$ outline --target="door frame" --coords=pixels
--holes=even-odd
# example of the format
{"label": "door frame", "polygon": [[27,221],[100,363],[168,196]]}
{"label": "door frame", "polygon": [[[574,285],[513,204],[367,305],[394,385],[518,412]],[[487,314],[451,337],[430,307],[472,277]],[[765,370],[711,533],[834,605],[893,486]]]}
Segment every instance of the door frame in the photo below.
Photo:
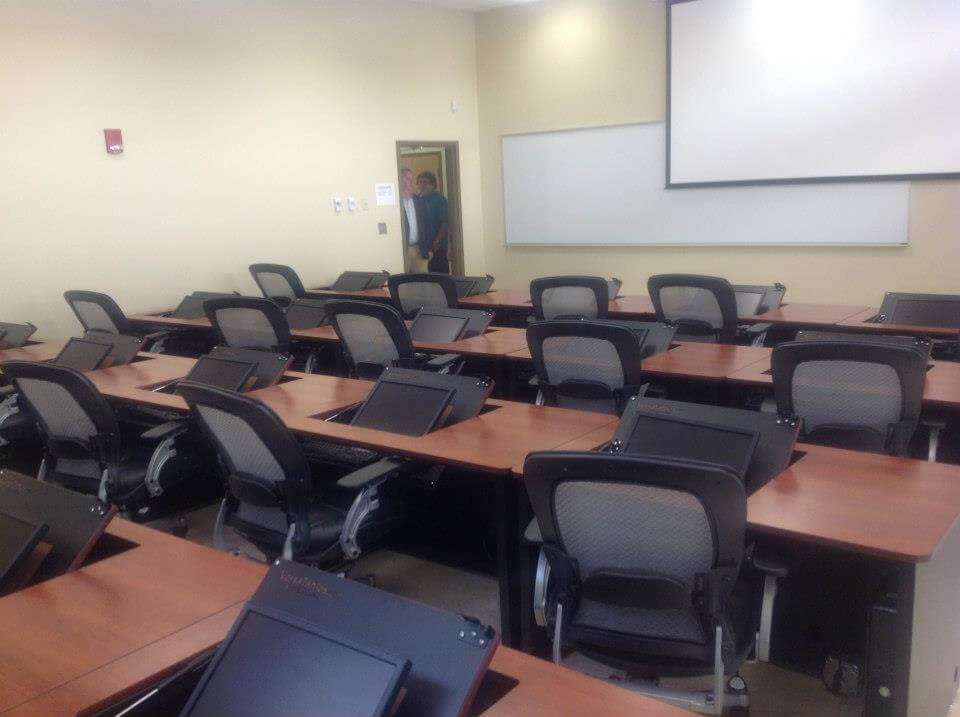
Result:
{"label": "door frame", "polygon": [[[439,148],[443,150],[443,163],[445,165],[448,208],[449,240],[449,254],[454,258],[450,263],[451,275],[463,276],[465,271],[463,244],[461,187],[460,176],[459,141],[397,140],[396,145],[396,153],[398,182],[401,181],[400,172],[404,149]],[[402,252],[406,252],[406,247],[401,247]]]}

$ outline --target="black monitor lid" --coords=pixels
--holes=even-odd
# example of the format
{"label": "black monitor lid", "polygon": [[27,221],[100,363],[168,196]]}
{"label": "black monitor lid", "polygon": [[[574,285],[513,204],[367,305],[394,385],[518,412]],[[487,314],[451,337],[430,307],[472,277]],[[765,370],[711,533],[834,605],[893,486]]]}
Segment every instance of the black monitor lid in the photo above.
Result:
{"label": "black monitor lid", "polygon": [[817,330],[801,330],[796,333],[795,341],[804,342],[817,342],[832,341],[878,345],[890,345],[911,348],[918,351],[929,359],[934,344],[928,336],[912,336],[877,333],[837,332]]}
{"label": "black monitor lid", "polygon": [[54,364],[68,367],[82,372],[94,370],[100,367],[112,349],[112,343],[107,343],[71,337],[54,360]]}
{"label": "black monitor lid", "polygon": [[443,717],[466,714],[499,642],[499,637],[493,629],[476,621],[397,596],[369,586],[295,563],[282,562],[270,570],[252,599],[252,604],[274,608],[344,634],[351,639],[410,661],[411,667],[405,686],[407,691],[398,709],[397,717]]}
{"label": "black monitor lid", "polygon": [[413,436],[421,436],[442,425],[449,412],[449,407],[455,391],[446,386],[426,385],[398,380],[393,377],[381,375],[371,391],[352,419],[351,425]]}
{"label": "black monitor lid", "polygon": [[207,298],[216,298],[214,297],[207,297],[195,295],[189,295],[184,297],[175,309],[171,313],[171,317],[186,319],[197,319],[205,317],[204,302]]}
{"label": "black monitor lid", "polygon": [[21,324],[0,322],[0,349],[16,348],[24,345],[36,330],[36,326],[29,323]]}
{"label": "black monitor lid", "polygon": [[391,714],[410,668],[409,659],[391,655],[342,633],[351,626],[339,625],[336,632],[315,622],[263,605],[248,602],[215,655],[181,715],[197,717],[227,715],[258,717],[265,714],[305,715],[326,714],[347,717],[382,717]]}
{"label": "black monitor lid", "polygon": [[271,386],[279,382],[285,372],[293,361],[292,355],[252,349],[223,346],[216,346],[208,355],[214,358],[245,362],[250,362],[256,364],[253,374],[256,380],[249,390],[255,390]]}
{"label": "black monitor lid", "polygon": [[301,330],[315,328],[327,323],[326,304],[329,300],[321,299],[295,299],[285,311],[286,318],[290,329]]}
{"label": "black monitor lid", "polygon": [[48,526],[43,521],[26,520],[0,509],[0,596],[16,587],[8,583],[47,532]]}
{"label": "black monitor lid", "polygon": [[104,505],[96,497],[75,492],[54,483],[44,482],[7,469],[0,472],[0,505],[11,514],[28,521],[46,523],[49,528],[43,540],[51,545],[51,550],[33,577],[37,582],[61,575],[80,566],[106,528],[116,511],[116,507]]}
{"label": "black monitor lid", "polygon": [[410,336],[413,341],[417,341],[437,343],[447,343],[456,341],[462,337],[467,328],[469,321],[468,317],[450,314],[443,310],[429,310],[423,309],[416,316],[410,327]]}
{"label": "black monitor lid", "polygon": [[745,476],[745,486],[748,496],[778,475],[789,465],[799,430],[799,423],[782,420],[776,413],[740,409],[642,397],[636,397],[628,401],[610,446],[614,450],[624,450],[628,444],[640,415],[671,418],[757,432],[758,438],[751,462]]}
{"label": "black monitor lid", "polygon": [[256,362],[229,359],[207,355],[200,357],[183,380],[220,388],[227,391],[238,392],[245,390],[257,366]]}
{"label": "black monitor lid", "polygon": [[455,392],[451,404],[451,410],[444,425],[449,426],[477,416],[482,410],[494,387],[494,383],[489,377],[473,377],[449,374],[444,374],[412,369],[389,367],[381,373],[381,378],[386,377],[399,381],[421,385],[452,388]]}
{"label": "black monitor lid", "polygon": [[99,343],[109,346],[109,351],[105,359],[101,362],[100,367],[105,367],[125,365],[131,362],[143,348],[143,340],[139,337],[120,334],[109,334],[94,330],[88,330],[83,333],[83,340]]}
{"label": "black monitor lid", "polygon": [[880,322],[885,323],[950,328],[960,329],[960,295],[888,292],[885,296],[880,311]]}

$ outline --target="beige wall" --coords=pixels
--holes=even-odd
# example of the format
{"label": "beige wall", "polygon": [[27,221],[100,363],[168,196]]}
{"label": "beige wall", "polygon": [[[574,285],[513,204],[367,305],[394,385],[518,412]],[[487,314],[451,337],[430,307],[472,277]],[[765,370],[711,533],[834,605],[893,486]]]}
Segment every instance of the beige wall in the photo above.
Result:
{"label": "beige wall", "polygon": [[960,292],[956,266],[960,266],[960,182],[919,182],[912,184],[909,248],[667,248],[554,248],[505,247],[500,137],[505,134],[662,120],[665,116],[665,6],[661,0],[551,0],[477,15],[477,52],[486,270],[497,276],[498,287],[524,288],[532,277],[551,274],[582,273],[619,276],[625,281],[625,293],[644,293],[648,275],[676,271],[722,275],[738,283],[768,283],[779,280],[788,285],[788,300],[878,303],[884,290],[899,290]]}
{"label": "beige wall", "polygon": [[[196,3],[157,0],[6,0],[0,4],[0,238],[4,271],[0,320],[38,323],[42,337],[76,334],[78,325],[59,295],[70,287],[110,292],[128,313],[170,307],[191,289],[256,291],[245,267],[256,260],[294,265],[309,286],[329,281],[343,268],[401,270],[398,209],[375,207],[373,183],[396,180],[395,140],[408,138],[460,141],[465,249],[468,266],[482,268],[482,250],[474,17],[396,0],[205,0]],[[122,127],[127,151],[117,158],[105,154],[102,128]],[[370,210],[336,216],[331,208],[334,194],[368,202]],[[377,222],[388,221],[390,235],[377,235]]]}

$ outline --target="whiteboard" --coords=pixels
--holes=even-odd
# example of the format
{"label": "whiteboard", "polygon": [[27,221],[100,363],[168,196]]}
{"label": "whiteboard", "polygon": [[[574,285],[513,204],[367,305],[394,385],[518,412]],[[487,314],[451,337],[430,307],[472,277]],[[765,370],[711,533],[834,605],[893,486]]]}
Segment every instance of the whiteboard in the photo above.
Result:
{"label": "whiteboard", "polygon": [[670,180],[673,184],[746,181],[777,181],[794,178],[846,178],[847,182],[879,177],[899,179],[960,174],[960,2],[953,0],[707,0],[669,4]]}
{"label": "whiteboard", "polygon": [[874,182],[717,187],[665,190],[665,123],[653,123],[503,136],[502,145],[506,245],[904,245],[908,243],[909,182]]}

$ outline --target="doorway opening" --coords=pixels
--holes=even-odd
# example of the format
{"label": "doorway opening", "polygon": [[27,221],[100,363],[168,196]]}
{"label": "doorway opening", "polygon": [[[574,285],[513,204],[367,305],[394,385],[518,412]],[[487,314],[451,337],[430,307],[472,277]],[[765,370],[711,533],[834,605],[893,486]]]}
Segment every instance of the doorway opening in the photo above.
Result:
{"label": "doorway opening", "polygon": [[[442,254],[435,258],[430,270],[442,271],[460,276],[465,274],[463,246],[461,200],[460,193],[459,142],[429,141],[399,141],[395,144],[397,148],[398,186],[402,186],[402,174],[405,169],[411,170],[415,178],[424,172],[429,172],[437,178],[437,190],[447,202],[448,224],[446,235],[446,263]],[[401,246],[402,256],[406,256],[407,246]]]}

